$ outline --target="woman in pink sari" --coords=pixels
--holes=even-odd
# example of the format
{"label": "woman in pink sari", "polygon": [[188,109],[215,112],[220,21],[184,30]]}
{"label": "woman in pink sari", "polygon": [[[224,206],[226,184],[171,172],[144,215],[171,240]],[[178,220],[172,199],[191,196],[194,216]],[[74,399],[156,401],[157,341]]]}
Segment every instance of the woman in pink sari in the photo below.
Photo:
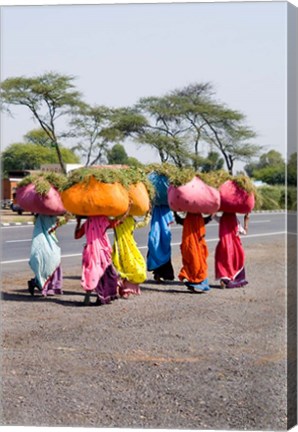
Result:
{"label": "woman in pink sari", "polygon": [[217,245],[215,252],[215,273],[216,279],[220,279],[220,284],[222,288],[235,288],[244,286],[248,283],[245,277],[245,270],[244,266],[245,260],[245,255],[240,236],[240,234],[246,234],[248,229],[248,222],[249,216],[247,213],[244,218],[244,229],[241,225],[235,213],[223,213],[221,217],[213,215],[213,219],[219,222],[219,242]]}
{"label": "woman in pink sari", "polygon": [[122,220],[111,220],[105,216],[89,216],[82,226],[81,223],[81,218],[77,216],[77,224],[75,230],[75,239],[80,239],[85,233],[87,242],[84,247],[83,253],[81,286],[85,291],[84,305],[91,305],[90,296],[92,291],[95,290],[97,294],[96,304],[99,305],[109,303],[117,298],[117,293],[118,275],[112,264],[112,248],[107,233],[107,229],[115,227]]}

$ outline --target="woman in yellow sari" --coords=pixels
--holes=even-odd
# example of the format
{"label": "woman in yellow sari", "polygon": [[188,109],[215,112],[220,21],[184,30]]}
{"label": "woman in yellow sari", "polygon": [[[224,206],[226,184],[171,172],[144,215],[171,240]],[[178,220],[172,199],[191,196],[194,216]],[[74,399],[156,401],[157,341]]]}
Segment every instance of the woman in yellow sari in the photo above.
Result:
{"label": "woman in yellow sari", "polygon": [[114,230],[115,240],[114,240],[112,256],[113,263],[120,276],[120,279],[118,284],[119,290],[119,295],[123,298],[128,298],[130,294],[138,295],[141,293],[139,284],[145,281],[147,276],[146,269],[146,264],[145,260],[137,246],[136,242],[133,235],[135,229],[143,227],[149,223],[150,217],[150,213],[148,213],[143,221],[137,222],[135,220],[132,216],[127,216],[124,221],[115,227]]}

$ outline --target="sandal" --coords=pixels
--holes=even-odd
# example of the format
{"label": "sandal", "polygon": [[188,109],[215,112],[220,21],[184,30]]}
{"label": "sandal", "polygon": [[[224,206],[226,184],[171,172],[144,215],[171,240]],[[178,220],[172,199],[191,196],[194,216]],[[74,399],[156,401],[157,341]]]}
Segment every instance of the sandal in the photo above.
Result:
{"label": "sandal", "polygon": [[28,288],[28,290],[32,297],[33,295],[34,297],[34,289],[36,285],[35,284],[34,279],[32,279],[27,282]]}
{"label": "sandal", "polygon": [[83,303],[84,306],[89,306],[91,305],[90,294],[89,292],[86,292],[85,297]]}
{"label": "sandal", "polygon": [[220,287],[223,289],[227,288],[226,287],[226,283],[222,280],[220,280]]}

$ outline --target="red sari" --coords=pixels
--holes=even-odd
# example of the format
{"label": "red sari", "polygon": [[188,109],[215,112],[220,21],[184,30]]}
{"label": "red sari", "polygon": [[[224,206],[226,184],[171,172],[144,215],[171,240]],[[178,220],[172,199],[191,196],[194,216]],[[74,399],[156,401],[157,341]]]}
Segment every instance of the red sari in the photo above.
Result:
{"label": "red sari", "polygon": [[225,282],[227,287],[238,287],[246,284],[244,266],[245,258],[244,249],[243,249],[239,234],[239,222],[235,213],[223,213],[220,219],[219,226],[219,242],[217,245],[215,252],[215,271],[216,279],[220,279]]}

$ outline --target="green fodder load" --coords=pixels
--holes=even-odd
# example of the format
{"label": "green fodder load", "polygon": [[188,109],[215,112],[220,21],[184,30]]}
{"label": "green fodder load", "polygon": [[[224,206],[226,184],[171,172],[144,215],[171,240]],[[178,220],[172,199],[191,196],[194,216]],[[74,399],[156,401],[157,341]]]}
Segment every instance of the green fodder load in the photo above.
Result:
{"label": "green fodder load", "polygon": [[[93,168],[87,167],[76,170],[71,173],[61,195],[65,207],[68,211],[78,215],[87,216],[103,215],[115,217],[119,216],[127,212],[131,201],[130,214],[139,216],[149,211],[150,205],[149,193],[145,184],[147,181],[146,176],[140,170],[123,167],[104,166]],[[150,183],[148,187],[150,190]]]}
{"label": "green fodder load", "polygon": [[148,178],[154,189],[155,194],[154,196],[153,205],[157,206],[164,205],[168,205],[168,198],[167,193],[170,182],[169,178],[176,172],[177,168],[171,164],[165,163],[160,164],[151,164],[147,166],[146,170]]}
{"label": "green fodder load", "polygon": [[168,190],[168,199],[171,210],[180,211],[192,213],[214,213],[219,210],[220,202],[220,195],[217,189],[205,183],[200,174],[196,173],[191,169],[180,169],[171,175],[170,180],[171,183]]}
{"label": "green fodder load", "polygon": [[19,183],[16,192],[16,200],[20,207],[27,211],[40,214],[52,216],[65,214],[66,210],[61,199],[61,191],[66,181],[66,177],[64,175],[53,172],[41,172],[37,173],[34,173],[27,176]]}
{"label": "green fodder load", "polygon": [[202,175],[206,182],[213,185],[219,189],[221,202],[220,205],[220,211],[232,213],[250,213],[253,209],[257,200],[259,200],[257,190],[250,178],[244,175],[239,175],[233,176],[222,170]]}

